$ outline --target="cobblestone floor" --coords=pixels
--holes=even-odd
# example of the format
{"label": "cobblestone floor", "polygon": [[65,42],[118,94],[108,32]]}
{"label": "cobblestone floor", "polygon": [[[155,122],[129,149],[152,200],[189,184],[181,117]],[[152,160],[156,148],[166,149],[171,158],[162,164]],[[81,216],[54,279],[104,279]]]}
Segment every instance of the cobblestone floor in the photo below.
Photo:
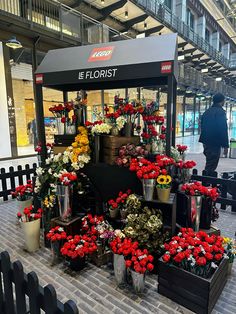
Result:
{"label": "cobblestone floor", "polygon": [[[42,246],[40,250],[32,255],[23,250],[22,237],[22,232],[20,228],[16,223],[16,206],[15,201],[8,201],[10,202],[0,203],[0,217],[1,221],[0,234],[0,251],[6,250],[10,253],[12,261],[19,259],[23,264],[25,272],[36,271],[41,285],[51,284],[56,288],[58,297],[63,303],[68,299],[72,299],[77,303],[80,313],[98,314],[101,313],[105,314],[114,313],[120,314],[125,313],[129,313],[134,314],[139,313],[143,314],[152,313],[166,313],[170,314],[177,313],[191,313],[190,311],[162,296],[157,293],[157,279],[156,275],[147,276],[145,292],[141,297],[134,294],[131,288],[121,289],[117,287],[112,271],[105,268],[98,268],[89,264],[85,269],[78,273],[72,272],[71,274],[62,264],[55,266],[51,265],[50,251]],[[236,286],[236,263],[235,263],[232,276],[228,280],[227,284],[217,303],[213,312],[215,314],[220,313],[231,314],[236,313],[236,296],[235,292]],[[233,237],[236,230],[236,215],[226,212],[220,212],[220,218],[216,224],[222,229],[222,234]]]}

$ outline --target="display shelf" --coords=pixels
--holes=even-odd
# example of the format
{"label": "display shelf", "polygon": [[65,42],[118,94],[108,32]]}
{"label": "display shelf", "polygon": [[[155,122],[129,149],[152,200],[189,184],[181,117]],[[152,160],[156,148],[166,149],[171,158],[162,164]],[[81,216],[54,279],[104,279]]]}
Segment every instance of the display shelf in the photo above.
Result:
{"label": "display shelf", "polygon": [[172,193],[171,192],[169,200],[166,202],[162,202],[156,199],[155,199],[151,201],[147,201],[142,197],[140,196],[139,198],[142,203],[146,204],[150,207],[156,208],[161,210],[163,215],[163,221],[164,229],[170,229],[171,233],[171,235],[174,235],[176,230],[176,194]]}
{"label": "display shelf", "polygon": [[51,224],[52,228],[56,227],[57,226],[63,227],[67,235],[71,235],[73,236],[79,233],[79,231],[81,227],[81,223],[82,217],[73,217],[70,221],[66,222],[61,220],[60,217],[56,217],[51,220]]}

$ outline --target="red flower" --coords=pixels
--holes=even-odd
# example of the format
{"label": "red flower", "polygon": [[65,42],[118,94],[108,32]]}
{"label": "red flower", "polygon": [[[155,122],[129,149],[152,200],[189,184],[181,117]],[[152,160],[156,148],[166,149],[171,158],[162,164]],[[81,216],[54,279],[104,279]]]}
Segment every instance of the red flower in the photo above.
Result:
{"label": "red flower", "polygon": [[174,261],[177,263],[181,263],[184,258],[185,258],[185,254],[182,252],[181,252],[177,253],[178,254],[174,257]]}
{"label": "red flower", "polygon": [[205,257],[198,257],[196,260],[197,265],[201,266],[205,266],[207,261]]}
{"label": "red flower", "polygon": [[62,123],[66,123],[66,117],[62,117],[61,120]]}
{"label": "red flower", "polygon": [[154,265],[150,263],[147,264],[147,269],[148,271],[152,271],[154,269]]}
{"label": "red flower", "polygon": [[221,254],[217,254],[213,257],[218,261],[220,261],[222,259],[223,255]]}
{"label": "red flower", "polygon": [[162,257],[163,261],[165,262],[169,262],[170,258],[170,255],[168,254],[164,254]]}

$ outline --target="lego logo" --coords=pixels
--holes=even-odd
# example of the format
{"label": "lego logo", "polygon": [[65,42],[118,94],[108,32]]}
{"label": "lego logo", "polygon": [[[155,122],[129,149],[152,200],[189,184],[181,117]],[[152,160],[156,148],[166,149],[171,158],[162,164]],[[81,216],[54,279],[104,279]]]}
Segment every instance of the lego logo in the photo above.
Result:
{"label": "lego logo", "polygon": [[163,62],[161,65],[161,73],[171,73],[172,71],[172,63],[170,62]]}
{"label": "lego logo", "polygon": [[114,47],[115,46],[108,46],[110,47],[105,47],[95,48],[93,49],[88,60],[88,62],[103,61],[112,59],[111,58],[113,53]]}
{"label": "lego logo", "polygon": [[171,69],[171,65],[167,65],[162,67],[162,71],[170,71]]}
{"label": "lego logo", "polygon": [[40,84],[43,83],[43,75],[41,74],[36,74],[36,79],[35,77],[36,84]]}

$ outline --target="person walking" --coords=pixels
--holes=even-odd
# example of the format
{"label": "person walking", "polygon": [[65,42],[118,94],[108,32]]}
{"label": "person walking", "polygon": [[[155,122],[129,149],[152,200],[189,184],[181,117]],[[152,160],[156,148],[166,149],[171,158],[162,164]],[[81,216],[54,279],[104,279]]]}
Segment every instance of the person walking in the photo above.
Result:
{"label": "person walking", "polygon": [[201,119],[201,132],[199,140],[203,145],[204,149],[204,154],[206,157],[206,162],[205,169],[210,176],[217,168],[221,152],[221,148],[224,148],[224,156],[228,154],[229,143],[228,132],[228,128],[226,114],[225,110],[223,108],[225,102],[225,98],[223,94],[218,93],[213,96],[213,103],[211,107],[204,112]]}

